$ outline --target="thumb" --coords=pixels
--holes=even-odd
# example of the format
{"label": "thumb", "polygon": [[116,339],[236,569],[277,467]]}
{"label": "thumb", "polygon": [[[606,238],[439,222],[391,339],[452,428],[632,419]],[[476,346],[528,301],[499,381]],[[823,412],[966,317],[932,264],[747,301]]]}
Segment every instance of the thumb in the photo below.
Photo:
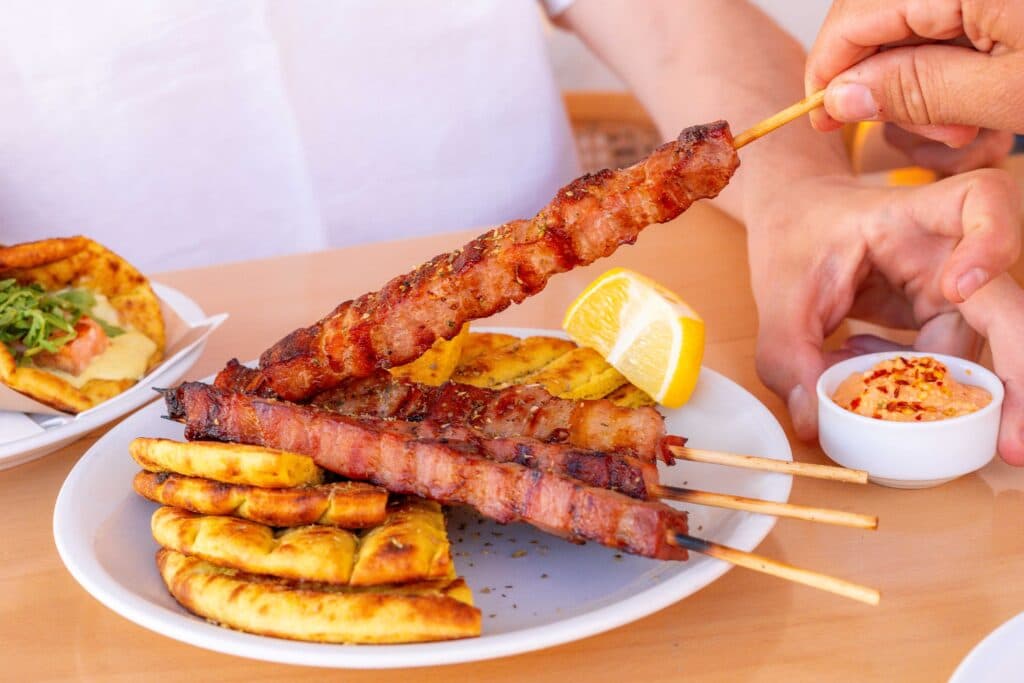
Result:
{"label": "thumb", "polygon": [[872,56],[833,79],[826,90],[825,109],[837,121],[883,120],[909,126],[933,139],[962,143],[963,136],[944,128],[949,125],[972,126],[1018,131],[1024,130],[1024,59],[1019,51],[994,56],[968,48],[931,44],[922,46],[891,49]]}
{"label": "thumb", "polygon": [[1009,269],[1020,256],[1020,194],[1016,182],[1004,171],[988,169],[952,177],[949,189],[955,194],[962,192],[961,215],[962,237],[945,265],[942,275],[942,290],[947,299],[955,303],[964,301],[993,278]]}
{"label": "thumb", "polygon": [[968,323],[988,338],[992,353],[994,369],[1005,385],[1005,393],[999,437],[999,451],[1004,460],[1018,466],[1024,465],[1024,348],[1019,341],[1024,335],[1024,291],[1007,273],[991,282],[959,307]]}
{"label": "thumb", "polygon": [[815,388],[818,378],[827,366],[822,351],[823,335],[808,332],[801,334],[797,327],[779,324],[763,319],[758,336],[756,355],[756,368],[763,382],[786,402],[797,437],[805,441],[813,440],[817,434],[817,401]]}
{"label": "thumb", "polygon": [[1014,178],[1004,171],[993,169],[983,169],[950,177],[939,182],[906,191],[904,208],[916,224],[927,227],[929,231],[958,241],[942,270],[940,284],[943,295],[949,302],[960,303],[1016,262],[1020,252],[1020,193]]}

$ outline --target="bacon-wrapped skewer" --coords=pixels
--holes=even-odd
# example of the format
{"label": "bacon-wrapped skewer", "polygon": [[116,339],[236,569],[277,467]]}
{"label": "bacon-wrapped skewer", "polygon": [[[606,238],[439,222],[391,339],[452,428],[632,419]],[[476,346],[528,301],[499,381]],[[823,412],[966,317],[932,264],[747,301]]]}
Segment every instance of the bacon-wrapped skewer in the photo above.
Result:
{"label": "bacon-wrapped skewer", "polygon": [[[638,500],[611,490],[583,485],[578,480],[511,462],[489,460],[478,443],[431,438],[410,438],[403,428],[393,429],[389,420],[352,418],[318,408],[222,390],[202,383],[188,383],[164,392],[170,418],[185,421],[187,438],[235,441],[303,453],[312,457],[320,466],[351,479],[370,481],[397,493],[414,494],[440,502],[470,505],[482,514],[500,522],[522,521],[575,542],[593,541],[628,552],[658,559],[687,559],[687,549],[717,557],[736,564],[873,604],[879,600],[878,591],[689,536],[685,513],[658,502]],[[514,450],[516,439],[484,441],[505,442]]]}
{"label": "bacon-wrapped skewer", "polygon": [[[539,386],[514,386],[496,390],[449,382],[433,387],[394,377],[386,371],[378,371],[367,377],[350,379],[335,388],[313,398],[312,405],[350,416],[387,419],[407,434],[480,442],[490,458],[503,462],[511,461],[580,480],[589,485],[607,488],[641,499],[659,498],[867,529],[877,528],[877,517],[848,512],[661,485],[655,462],[657,456],[671,465],[674,451],[686,442],[682,437],[665,435],[664,419],[654,408],[622,408],[606,400],[571,400],[556,398]],[[233,359],[218,375],[214,385],[224,390],[274,397],[259,370],[247,368]],[[514,450],[486,442],[488,438],[529,437]]]}
{"label": "bacon-wrapped skewer", "polygon": [[[443,424],[459,424],[476,429],[490,437],[527,436],[544,442],[564,442],[580,448],[605,452],[623,452],[652,463],[658,458],[671,465],[674,459],[667,446],[685,444],[682,437],[666,437],[663,416],[652,407],[623,408],[607,400],[572,400],[557,398],[538,385],[519,385],[496,390],[452,382],[430,386],[395,377],[386,371],[378,370],[366,377],[349,379],[333,389],[314,396],[310,404],[343,414],[417,421],[428,419]],[[242,365],[233,359],[217,376],[214,384],[221,389],[275,398],[262,372]]]}
{"label": "bacon-wrapped skewer", "polygon": [[[488,458],[481,443],[440,438],[417,438],[395,421],[352,418],[321,409],[221,390],[203,383],[187,383],[164,394],[170,418],[184,420],[188,439],[221,440],[265,446],[308,455],[320,466],[350,479],[369,481],[396,493],[413,494],[444,503],[469,505],[498,522],[523,521],[576,542],[592,541],[644,556],[665,559],[686,559],[686,551],[670,542],[674,534],[687,534],[686,514],[661,503],[639,500],[610,490],[587,486],[572,478]],[[514,451],[517,439],[487,440]]]}
{"label": "bacon-wrapped skewer", "polygon": [[[366,378],[352,378],[314,397],[311,403],[333,409],[341,413],[416,420],[429,416],[438,421],[465,423],[492,436],[524,435],[546,441],[563,441],[582,448],[611,452],[623,451],[650,462],[660,459],[670,465],[678,458],[694,461],[854,483],[867,483],[867,472],[838,467],[687,448],[685,437],[665,434],[664,417],[652,407],[625,408],[603,399],[578,401],[554,397],[538,386],[514,386],[496,390],[450,382],[437,387],[420,385],[393,377],[385,371],[376,371]],[[232,359],[217,377],[216,385],[224,389],[268,397],[277,397],[261,371],[248,368]]]}

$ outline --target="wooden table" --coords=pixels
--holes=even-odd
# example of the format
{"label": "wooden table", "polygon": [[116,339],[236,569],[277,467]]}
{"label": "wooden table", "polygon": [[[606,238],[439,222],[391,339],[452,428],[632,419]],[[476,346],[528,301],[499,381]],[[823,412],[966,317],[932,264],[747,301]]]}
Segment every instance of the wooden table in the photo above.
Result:
{"label": "wooden table", "polygon": [[[52,508],[59,488],[75,461],[103,434],[101,430],[62,450],[0,475],[0,496],[6,532],[0,542],[0,680],[190,681],[321,680],[326,676],[349,681],[561,681],[638,680],[781,681],[945,680],[972,646],[999,624],[1024,609],[1024,471],[995,461],[979,473],[932,490],[904,491],[800,479],[794,482],[792,501],[879,514],[882,528],[875,533],[782,520],[758,549],[766,555],[875,586],[884,591],[881,607],[873,608],[736,568],[700,592],[639,622],[582,641],[516,657],[448,667],[408,671],[336,673],[250,661],[190,647],[134,625],[98,603],[73,581],[57,557],[51,533]],[[498,316],[494,323],[556,327],[568,302],[591,279],[613,264],[641,269],[678,291],[706,317],[709,334],[706,363],[752,391],[789,428],[783,404],[757,381],[753,361],[756,317],[747,276],[744,229],[711,208],[699,205],[674,223],[650,228],[637,245],[596,266],[555,278],[543,294]],[[287,331],[315,319],[341,301],[466,239],[466,233],[159,275],[156,279],[185,291],[208,311],[232,314],[190,374],[194,379],[218,370],[229,357],[252,358]],[[819,448],[793,442],[796,459],[824,463]]]}

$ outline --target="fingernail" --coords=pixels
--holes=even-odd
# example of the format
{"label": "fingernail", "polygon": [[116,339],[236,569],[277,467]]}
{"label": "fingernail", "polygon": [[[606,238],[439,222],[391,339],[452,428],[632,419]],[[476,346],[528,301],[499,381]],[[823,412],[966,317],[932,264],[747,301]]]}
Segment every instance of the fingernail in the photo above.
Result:
{"label": "fingernail", "polygon": [[828,111],[833,117],[845,121],[856,121],[876,119],[879,113],[879,108],[870,89],[863,85],[854,83],[848,83],[829,88]]}
{"label": "fingernail", "polygon": [[957,281],[957,290],[961,298],[965,300],[969,297],[990,280],[989,275],[986,270],[976,266],[960,276]]}
{"label": "fingernail", "polygon": [[814,423],[811,412],[813,408],[808,395],[803,386],[797,385],[790,393],[787,399],[787,405],[793,422],[794,430],[800,439],[813,439]]}

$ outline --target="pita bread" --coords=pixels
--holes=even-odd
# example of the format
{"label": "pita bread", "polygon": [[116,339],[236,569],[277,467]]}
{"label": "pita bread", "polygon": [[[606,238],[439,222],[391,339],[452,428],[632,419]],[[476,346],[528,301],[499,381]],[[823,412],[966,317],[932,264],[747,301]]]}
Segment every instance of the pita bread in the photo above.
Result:
{"label": "pita bread", "polygon": [[365,586],[386,583],[397,583],[455,577],[455,570],[451,555],[444,514],[437,502],[411,497],[396,497],[388,505],[388,514],[384,523],[363,533],[357,557],[350,580],[351,585]]}
{"label": "pita bread", "polygon": [[361,482],[337,482],[312,486],[273,489],[237,484],[227,484],[207,479],[164,472],[140,471],[133,480],[133,488],[142,496],[159,503],[206,515],[229,515],[276,527],[287,527],[317,524],[350,528],[367,528],[382,524],[385,518],[388,495],[385,489]]}
{"label": "pita bread", "polygon": [[217,565],[255,574],[264,574],[298,580],[367,586],[453,578],[455,574],[441,508],[435,503],[411,497],[400,497],[390,503],[386,520],[360,537],[344,529],[315,525],[278,530],[259,523],[227,516],[201,515],[177,508],[163,507],[155,511],[151,520],[152,535],[161,546],[203,559]]}
{"label": "pita bread", "polygon": [[207,441],[181,442],[168,439],[140,437],[133,440],[129,447],[130,454],[143,469],[153,472],[171,472],[192,477],[200,477],[226,483],[271,488],[284,488],[323,484],[325,473],[309,456],[258,446]]}
{"label": "pita bread", "polygon": [[298,580],[345,584],[349,581],[358,544],[356,536],[349,531],[334,527],[311,525],[285,529],[278,533],[271,527],[235,517],[201,515],[177,508],[164,506],[156,510],[151,519],[151,530],[154,538],[161,546],[197,557],[218,565],[256,574],[264,574]]}
{"label": "pita bread", "polygon": [[472,604],[471,593],[462,578],[429,583],[361,589],[320,584],[299,583],[245,574],[162,548],[155,556],[159,571],[172,596],[189,611],[218,624],[250,633],[291,639],[335,643],[403,643],[445,640],[478,636],[481,630],[481,613]]}

